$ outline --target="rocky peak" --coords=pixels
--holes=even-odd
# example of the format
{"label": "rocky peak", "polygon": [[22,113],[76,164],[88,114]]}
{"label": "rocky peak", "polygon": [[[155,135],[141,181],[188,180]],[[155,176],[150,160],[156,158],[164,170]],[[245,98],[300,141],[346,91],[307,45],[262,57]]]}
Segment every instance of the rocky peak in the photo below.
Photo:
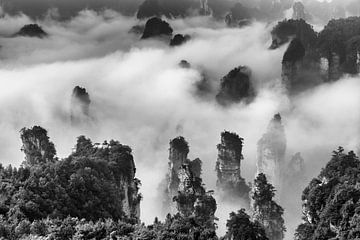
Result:
{"label": "rocky peak", "polygon": [[20,131],[21,135],[21,138],[23,145],[21,149],[25,154],[25,165],[30,166],[43,163],[50,162],[54,161],[55,159],[56,152],[54,144],[50,141],[46,130],[39,126],[34,126],[32,129],[24,128]]}
{"label": "rocky peak", "polygon": [[269,49],[275,49],[287,43],[295,38],[299,39],[305,48],[306,49],[313,49],[317,44],[317,34],[314,30],[312,26],[307,23],[302,19],[294,20],[294,19],[285,20],[280,22],[275,26],[271,32],[272,38],[272,44]]}
{"label": "rocky peak", "polygon": [[77,86],[73,89],[73,90],[71,98],[71,122],[74,123],[80,122],[88,117],[89,117],[89,109],[91,101],[90,98],[89,93],[85,90],[87,89]]}
{"label": "rocky peak", "polygon": [[170,44],[170,46],[178,46],[183,44],[189,40],[190,38],[190,36],[188,35],[177,34],[171,39]]}
{"label": "rocky peak", "polygon": [[295,2],[293,6],[293,16],[292,18],[297,20],[302,19],[306,20],[305,9],[304,5],[300,2]]}
{"label": "rocky peak", "polygon": [[251,76],[251,71],[248,67],[244,66],[240,66],[230,71],[226,76],[224,76],[221,80],[219,93],[217,94],[216,98],[219,104],[224,105],[228,105],[232,103],[238,103],[242,101],[249,102],[254,98],[255,94],[253,86],[250,78]]}
{"label": "rocky peak", "polygon": [[269,182],[273,185],[278,189],[281,190],[281,183],[283,172],[283,168],[286,149],[286,140],[285,133],[280,114],[276,114],[270,122],[268,126],[267,131],[258,142],[257,157],[257,173],[264,173]]}
{"label": "rocky peak", "polygon": [[[196,216],[198,211],[206,205],[206,203],[212,203],[211,199],[215,201],[209,192],[207,193],[202,183],[201,176],[201,167],[202,163],[200,159],[191,160],[187,159],[187,155],[189,152],[189,145],[183,137],[177,137],[170,141],[169,158],[169,169],[164,186],[166,186],[164,200],[164,211],[174,213],[179,212],[183,217]],[[215,210],[213,205],[207,207],[213,210],[208,211],[208,216],[206,213],[206,219],[213,219],[216,208],[216,203],[215,205]]]}
{"label": "rocky peak", "polygon": [[167,22],[162,20],[162,19],[155,17],[153,17],[146,22],[145,27],[143,34],[141,38],[144,39],[155,37],[168,36],[172,37],[171,36],[173,32],[173,30]]}
{"label": "rocky peak", "polygon": [[235,133],[225,131],[221,133],[221,143],[217,145],[218,151],[218,157],[216,162],[217,182],[217,186],[223,196],[230,200],[233,199],[241,199],[246,201],[244,202],[249,202],[249,193],[250,189],[241,176],[241,162],[243,159],[242,151],[243,143],[243,139]]}
{"label": "rocky peak", "polygon": [[186,60],[182,60],[179,62],[179,66],[183,68],[187,68],[185,69],[190,68],[191,68],[191,64],[187,61]]}
{"label": "rocky peak", "polygon": [[125,145],[120,144],[120,142],[112,140],[101,143],[92,143],[90,139],[85,138],[84,136],[80,136],[75,147],[75,151],[70,155],[74,158],[98,158],[109,163],[111,166],[111,170],[114,176],[115,182],[118,188],[120,188],[123,194],[121,201],[122,210],[127,218],[139,220],[140,218],[140,206],[141,194],[139,193],[140,181],[135,177],[136,169],[134,160],[132,155],[132,151],[130,147]]}
{"label": "rocky peak", "polygon": [[15,35],[16,36],[33,37],[36,37],[41,38],[45,37],[48,35],[39,25],[35,24],[26,24],[28,25],[24,25]]}

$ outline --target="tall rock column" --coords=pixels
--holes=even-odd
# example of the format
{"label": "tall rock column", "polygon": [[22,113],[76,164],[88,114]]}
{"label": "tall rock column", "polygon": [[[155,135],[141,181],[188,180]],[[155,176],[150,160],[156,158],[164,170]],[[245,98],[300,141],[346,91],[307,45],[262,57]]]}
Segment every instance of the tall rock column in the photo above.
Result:
{"label": "tall rock column", "polygon": [[73,90],[71,98],[71,122],[72,124],[76,124],[81,122],[89,117],[89,109],[91,101],[88,93],[85,88],[80,87],[76,86]]}
{"label": "tall rock column", "polygon": [[217,182],[217,186],[224,198],[229,199],[227,200],[240,199],[244,200],[247,204],[249,201],[249,193],[250,189],[243,178],[241,176],[241,171],[240,169],[243,158],[242,151],[243,143],[243,139],[239,137],[236,133],[232,133],[225,131],[221,133],[221,143],[217,145],[218,151],[218,157],[216,162]]}
{"label": "tall rock column", "polygon": [[257,174],[264,173],[268,181],[273,185],[279,190],[281,190],[281,183],[283,175],[284,161],[286,149],[286,140],[284,128],[282,124],[282,120],[280,114],[276,114],[270,122],[268,126],[267,131],[258,142],[257,151]]}
{"label": "tall rock column", "polygon": [[187,157],[189,150],[188,142],[182,137],[177,137],[170,141],[169,158],[169,171],[166,178],[164,186],[166,186],[164,200],[164,210],[173,214],[178,212],[181,216],[186,217],[194,216],[197,220],[214,227],[214,216],[216,209],[216,202],[212,195],[212,191],[207,192],[202,184],[201,173],[201,160],[197,158],[197,159],[190,161]]}
{"label": "tall rock column", "polygon": [[300,2],[295,2],[293,6],[293,16],[292,18],[296,20],[300,20],[301,19],[306,20],[305,9],[304,5]]}

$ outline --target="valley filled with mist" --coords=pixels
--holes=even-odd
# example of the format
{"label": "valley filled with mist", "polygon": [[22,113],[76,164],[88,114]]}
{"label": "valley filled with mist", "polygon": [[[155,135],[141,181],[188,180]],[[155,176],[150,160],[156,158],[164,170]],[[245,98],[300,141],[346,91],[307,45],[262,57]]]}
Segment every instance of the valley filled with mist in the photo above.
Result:
{"label": "valley filled with mist", "polygon": [[339,240],[360,238],[360,34],[360,3],[355,0],[340,1],[292,0],[84,0],[80,1],[40,0],[5,0],[0,2],[0,177],[0,239],[116,239],[149,240],[153,239],[194,240],[216,239],[235,240],[328,239]]}

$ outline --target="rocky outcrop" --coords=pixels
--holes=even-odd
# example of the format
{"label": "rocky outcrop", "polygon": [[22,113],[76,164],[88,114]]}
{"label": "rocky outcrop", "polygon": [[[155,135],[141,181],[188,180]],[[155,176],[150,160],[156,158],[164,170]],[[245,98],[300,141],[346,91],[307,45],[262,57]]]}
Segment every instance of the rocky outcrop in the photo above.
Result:
{"label": "rocky outcrop", "polygon": [[126,218],[138,221],[140,220],[140,202],[142,198],[141,194],[139,192],[140,180],[135,177],[136,169],[134,160],[131,152],[132,152],[131,148],[116,141],[111,140],[110,142],[105,141],[101,144],[98,143],[92,144],[90,140],[82,136],[78,140],[75,151],[71,156],[74,158],[89,158],[100,159],[108,163],[111,167],[112,174],[114,175],[114,183],[116,184],[117,188],[121,190],[121,203],[122,211]]}
{"label": "rocky outcrop", "polygon": [[190,40],[190,36],[188,35],[177,34],[171,39],[170,44],[170,46],[178,46],[183,44],[189,40]]}
{"label": "rocky outcrop", "polygon": [[324,74],[321,73],[321,57],[317,48],[318,44],[318,35],[313,29],[311,25],[307,24],[303,19],[294,20],[293,18],[289,20],[285,20],[277,24],[272,31],[272,38],[273,40],[270,49],[275,49],[289,42],[291,42],[284,54],[282,62],[282,81],[288,93],[297,93],[314,87],[320,84],[324,81]]}
{"label": "rocky outcrop", "polygon": [[305,9],[304,5],[300,2],[295,2],[293,6],[293,14],[292,18],[296,20],[297,20],[301,19],[306,20]]}
{"label": "rocky outcrop", "polygon": [[307,23],[302,19],[296,20],[291,19],[285,20],[280,22],[275,26],[271,32],[272,38],[272,43],[269,49],[275,49],[289,42],[295,38],[299,39],[305,48],[306,49],[312,49],[317,43],[317,33],[314,31],[312,26]]}
{"label": "rocky outcrop", "polygon": [[26,24],[28,25],[24,25],[15,35],[16,36],[33,37],[43,38],[49,35],[38,25],[36,24]]}
{"label": "rocky outcrop", "polygon": [[224,106],[243,101],[247,103],[251,102],[255,96],[255,92],[251,80],[251,71],[248,67],[244,66],[240,66],[230,71],[226,76],[221,79],[220,88],[219,92],[216,97],[218,103]]}
{"label": "rocky outcrop", "polygon": [[77,86],[73,89],[73,90],[71,98],[71,114],[70,112],[71,123],[74,124],[80,123],[89,118],[89,109],[91,101],[90,98],[89,93],[85,90],[87,89]]}
{"label": "rocky outcrop", "polygon": [[21,149],[25,154],[25,159],[24,166],[31,166],[42,163],[53,162],[55,159],[56,152],[54,144],[50,141],[46,130],[39,126],[34,126],[32,129],[24,128],[21,131],[22,148]]}
{"label": "rocky outcrop", "polygon": [[268,126],[267,131],[258,142],[257,149],[257,174],[264,173],[268,181],[273,185],[279,190],[281,190],[281,185],[283,174],[284,161],[286,149],[286,140],[284,128],[282,124],[282,120],[280,114],[276,114],[270,122]]}
{"label": "rocky outcrop", "polygon": [[179,66],[182,68],[186,68],[185,69],[191,68],[191,64],[187,61],[186,60],[182,60],[179,62]]}
{"label": "rocky outcrop", "polygon": [[348,18],[334,19],[329,22],[319,34],[318,48],[322,58],[326,58],[328,66],[327,81],[334,81],[340,79],[343,74],[359,74],[359,68],[360,36],[360,30],[358,27],[360,23],[360,17],[350,17]]}
{"label": "rocky outcrop", "polygon": [[141,38],[144,39],[155,37],[159,37],[164,36],[171,37],[173,30],[167,22],[160,19],[161,18],[153,17],[146,22],[145,27],[143,34]]}
{"label": "rocky outcrop", "polygon": [[243,140],[235,133],[225,131],[221,133],[221,143],[217,145],[218,151],[218,157],[216,162],[217,182],[217,187],[225,201],[236,201],[240,199],[244,203],[249,204],[249,195],[250,189],[241,175],[241,161],[244,159],[242,154]]}
{"label": "rocky outcrop", "polygon": [[198,214],[205,214],[201,209],[205,208],[207,211],[205,218],[213,221],[216,208],[216,203],[212,196],[212,192],[206,192],[201,179],[201,160],[197,159],[190,161],[187,157],[189,150],[188,144],[183,137],[178,137],[170,141],[169,158],[169,171],[166,178],[166,185],[164,207],[165,212],[175,213],[178,212],[184,217],[195,216]]}

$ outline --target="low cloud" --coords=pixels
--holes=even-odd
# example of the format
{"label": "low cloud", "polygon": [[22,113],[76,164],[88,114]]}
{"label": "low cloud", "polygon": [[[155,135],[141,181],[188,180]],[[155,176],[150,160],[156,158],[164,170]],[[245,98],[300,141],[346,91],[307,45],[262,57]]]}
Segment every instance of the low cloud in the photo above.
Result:
{"label": "low cloud", "polygon": [[[142,204],[142,221],[149,223],[161,212],[156,191],[167,170],[169,140],[182,134],[190,144],[190,159],[198,157],[203,161],[203,177],[208,189],[215,189],[216,175],[214,170],[217,156],[216,146],[220,140],[220,131],[227,130],[236,132],[245,139],[242,173],[248,182],[253,180],[256,170],[256,144],[266,130],[267,124],[275,113],[280,112],[283,117],[288,144],[287,159],[293,154],[300,151],[305,159],[308,171],[308,177],[316,175],[320,169],[330,158],[331,151],[339,145],[351,150],[357,146],[360,102],[358,98],[360,83],[358,77],[345,78],[333,83],[324,84],[290,99],[285,95],[280,82],[282,56],[286,48],[270,51],[270,26],[258,22],[241,29],[230,29],[208,17],[198,17],[169,21],[175,32],[190,34],[193,38],[181,47],[169,48],[168,43],[155,40],[139,40],[140,36],[128,32],[132,26],[144,23],[109,11],[99,13],[84,11],[70,21],[60,23],[51,19],[46,19],[38,23],[50,34],[49,38],[42,39],[21,37],[12,38],[0,37],[0,56],[1,60],[0,75],[0,113],[2,117],[0,124],[1,163],[18,166],[24,159],[20,149],[19,129],[37,124],[47,129],[60,157],[69,156],[78,135],[85,135],[97,142],[112,138],[132,147],[137,167],[137,177],[142,180],[141,192],[145,195]],[[204,72],[214,88],[213,96],[219,86],[220,78],[239,65],[248,65],[251,69],[258,94],[254,102],[248,105],[239,104],[223,109],[212,99],[203,100],[196,95],[194,89]],[[87,88],[91,99],[91,120],[79,126],[71,126],[70,121],[70,100],[72,89],[77,85]],[[2,35],[11,34],[29,20],[26,16],[8,17],[0,19],[0,26],[7,26]],[[233,206],[224,206],[218,201],[218,214],[222,213],[219,225],[221,234],[225,231],[224,224],[230,210],[236,210],[242,207],[240,203]],[[192,64],[192,69],[179,68],[178,64],[183,58]],[[300,211],[297,216],[290,216],[300,221]],[[300,194],[293,198],[300,201]]]}

